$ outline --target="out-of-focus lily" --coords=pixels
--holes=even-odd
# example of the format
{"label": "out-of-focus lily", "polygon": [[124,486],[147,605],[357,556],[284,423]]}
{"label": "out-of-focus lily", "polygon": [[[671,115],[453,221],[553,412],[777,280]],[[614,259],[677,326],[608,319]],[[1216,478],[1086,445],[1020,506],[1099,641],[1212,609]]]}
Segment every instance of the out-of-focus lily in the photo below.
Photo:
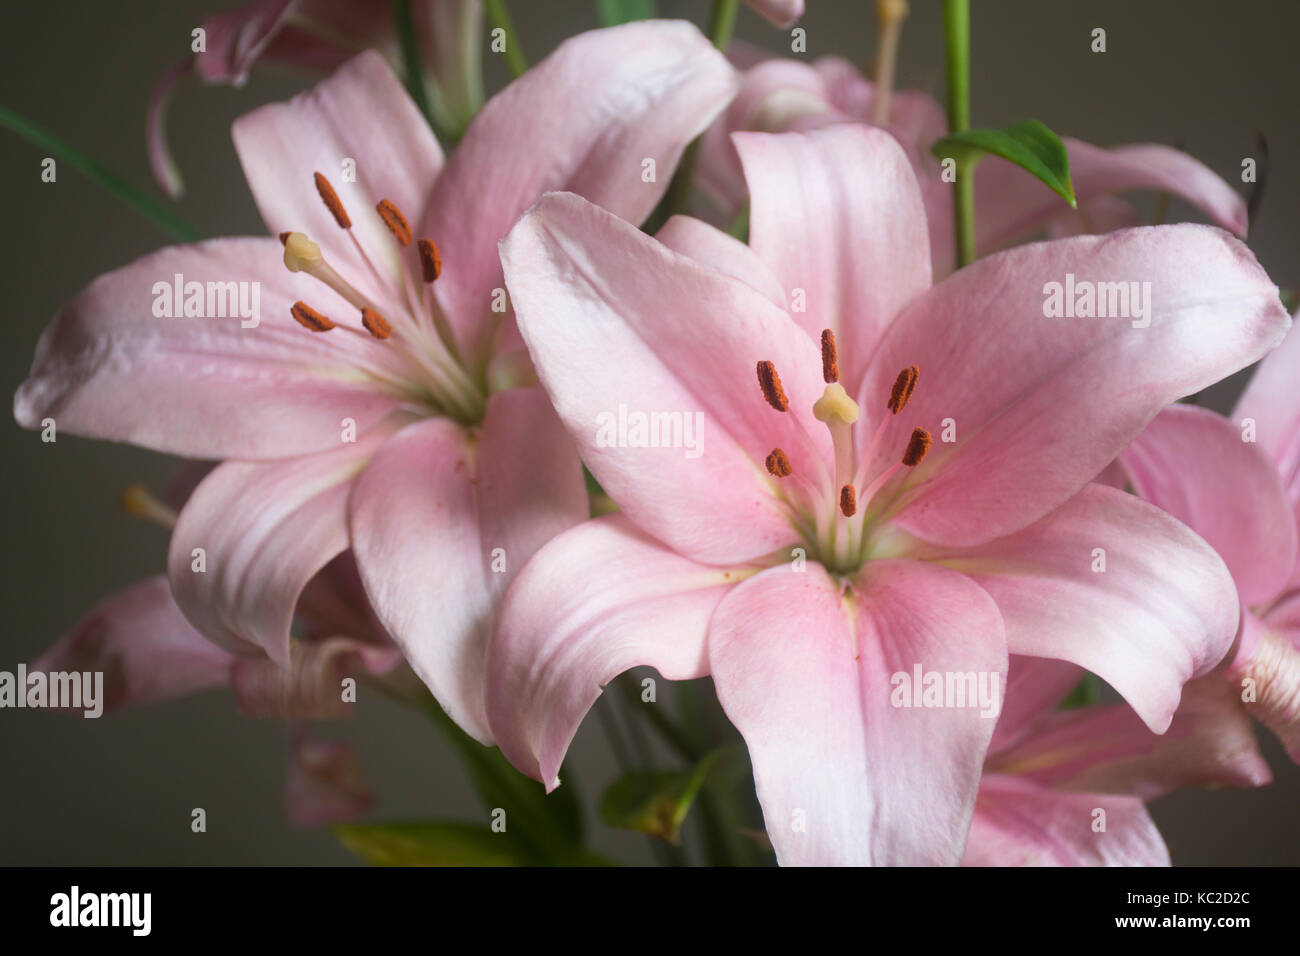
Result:
{"label": "out-of-focus lily", "polygon": [[746,0],[749,6],[775,26],[782,27],[791,25],[803,15],[805,6],[804,0]]}
{"label": "out-of-focus lily", "polygon": [[1239,708],[1225,716],[1224,701],[1232,695],[1229,687],[1211,675],[1188,683],[1171,725],[1163,735],[1152,734],[1127,704],[1099,705],[1062,711],[1056,707],[1083,674],[1077,667],[1062,661],[1012,658],[1005,705],[986,760],[963,861],[965,865],[1162,866],[1170,863],[1167,849],[1144,803],[1182,787],[1205,786],[1257,787],[1271,782],[1270,770],[1258,753],[1248,718]]}
{"label": "out-of-focus lily", "polygon": [[[354,698],[343,690],[346,677],[358,682],[364,677],[390,685],[394,692],[406,693],[413,677],[402,664],[401,654],[370,611],[351,557],[343,554],[310,582],[295,610],[295,636],[287,669],[268,660],[238,656],[216,645],[195,630],[175,604],[165,575],[145,579],[105,599],[81,618],[31,666],[35,672],[103,672],[105,714],[216,689],[230,690],[241,713],[250,717],[282,717],[290,722],[285,787],[286,814],[292,826],[317,826],[353,819],[369,810],[375,799],[361,775],[356,756],[345,741],[318,738],[311,732],[312,721],[347,716]],[[150,510],[164,513],[167,506],[149,502]]]}
{"label": "out-of-focus lily", "polygon": [[[176,81],[192,73],[208,84],[244,85],[254,65],[261,61],[328,74],[364,49],[377,49],[400,74],[405,72],[390,0],[253,0],[233,10],[211,16],[202,23],[204,48],[166,71],[153,90],[147,112],[147,137],[151,167],[160,186],[175,199],[183,192],[183,182],[166,140],[166,111]],[[483,9],[481,0],[414,0],[411,5],[412,24],[426,74],[418,80],[425,85],[434,119],[442,130],[459,136],[483,102],[481,57]]]}
{"label": "out-of-focus lily", "polygon": [[[861,123],[880,126],[892,134],[906,152],[920,184],[929,223],[932,260],[936,276],[951,272],[953,259],[952,184],[943,180],[941,162],[929,150],[948,131],[943,108],[927,93],[907,90],[891,92],[884,118],[878,116],[878,87],[844,58],[825,56],[811,63],[779,58],[756,60],[744,52],[739,59],[754,63],[744,71],[742,86],[734,101],[704,137],[699,170],[701,185],[730,216],[739,210],[746,194],[739,156],[729,138],[732,132],[748,130],[775,132],[806,130],[838,123]],[[1205,165],[1177,149],[1153,144],[1136,144],[1103,149],[1072,138],[1064,138],[1079,211],[1068,210],[1058,195],[1019,167],[994,157],[976,165],[975,179],[977,247],[980,254],[1003,248],[1039,229],[1048,228],[1056,234],[1105,232],[1120,225],[1137,225],[1137,213],[1114,194],[1143,190],[1162,191],[1192,203],[1219,225],[1243,237],[1247,229],[1246,203],[1227,183]]]}
{"label": "out-of-focus lily", "polygon": [[[501,247],[507,280],[538,375],[592,471],[623,513],[589,521],[555,538],[522,571],[503,601],[489,652],[488,713],[501,748],[519,768],[554,788],[565,749],[603,684],[629,666],[648,663],[672,680],[712,674],[723,708],[747,741],[769,835],[782,863],[951,863],[959,860],[993,723],[972,706],[894,705],[898,674],[1004,676],[1008,652],[1072,661],[1105,677],[1156,733],[1168,728],[1184,682],[1213,668],[1231,645],[1239,613],[1230,577],[1213,550],[1170,516],[1131,495],[1089,483],[1167,402],[1244,366],[1279,342],[1290,322],[1272,285],[1244,245],[1219,229],[1188,224],[1033,244],[993,255],[933,286],[922,198],[906,155],[888,133],[843,123],[809,133],[736,135],[752,204],[749,247],[693,219],[671,219],[656,241],[574,195],[547,196],[517,224]],[[1045,319],[1044,283],[1070,273],[1099,282],[1142,277],[1156,292],[1144,327],[1125,318]],[[696,427],[689,447],[661,427],[675,415]]]}
{"label": "out-of-focus lily", "polygon": [[1186,523],[1218,551],[1234,576],[1243,609],[1240,638],[1223,671],[1205,679],[1228,682],[1234,691],[1228,702],[1249,712],[1278,736],[1292,760],[1300,762],[1300,558],[1297,547],[1297,517],[1300,511],[1300,338],[1294,333],[1261,364],[1229,419],[1196,406],[1176,405],[1166,408],[1120,457],[1119,464],[1135,492]]}
{"label": "out-of-focus lily", "polygon": [[579,460],[524,355],[506,298],[496,244],[522,212],[548,189],[572,189],[637,223],[654,208],[683,149],[734,93],[735,73],[694,26],[653,20],[577,35],[480,110],[450,161],[385,61],[375,52],[362,53],[308,94],[254,111],[234,124],[235,143],[259,209],[274,238],[232,238],[165,249],[96,281],[62,310],[40,341],[32,371],[15,396],[15,416],[27,428],[51,416],[66,432],[122,441],[192,458],[227,459],[202,481],[181,512],[171,542],[168,573],[177,603],[197,630],[228,649],[291,666],[290,627],[300,593],[318,571],[350,546],[372,606],[415,670],[461,728],[487,742],[482,663],[491,608],[511,577],[538,546],[589,513]]}

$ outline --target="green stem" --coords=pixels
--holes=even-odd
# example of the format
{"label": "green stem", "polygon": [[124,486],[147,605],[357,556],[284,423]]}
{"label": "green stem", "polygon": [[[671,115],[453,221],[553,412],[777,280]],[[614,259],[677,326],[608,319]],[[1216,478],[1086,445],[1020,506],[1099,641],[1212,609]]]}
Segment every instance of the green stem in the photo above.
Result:
{"label": "green stem", "polygon": [[[610,746],[620,773],[626,775],[634,773],[636,768],[621,731],[612,698],[602,693],[598,698],[595,706],[600,724]],[[668,845],[653,835],[647,835],[646,840],[651,852],[659,866],[672,866],[676,863]]]}
{"label": "green stem", "polygon": [[502,29],[505,41],[504,53],[508,67],[513,77],[519,77],[529,68],[509,15],[504,0],[485,0],[484,4],[487,18],[492,29]]}
{"label": "green stem", "polygon": [[[950,135],[965,131],[970,128],[970,83],[969,0],[944,0],[945,53],[947,77],[947,115]],[[957,268],[964,266],[975,259],[975,220],[973,166],[969,159],[957,159],[954,189],[954,224]]]}
{"label": "green stem", "polygon": [[649,704],[642,701],[640,687],[633,681],[620,679],[619,683],[631,710],[636,714],[644,714],[665,741],[671,746],[687,761],[693,764],[703,757],[704,752],[695,746],[688,737],[660,708],[658,704]]}
{"label": "green stem", "polygon": [[399,41],[402,56],[407,88],[418,108],[430,126],[436,130],[436,125],[427,90],[419,46],[415,31],[410,0],[393,0],[393,18]]}
{"label": "green stem", "polygon": [[197,241],[200,237],[198,231],[187,222],[167,209],[164,205],[110,171],[55,135],[7,108],[0,107],[0,125],[6,128],[49,153],[56,159],[69,165],[105,189],[176,239],[188,242]]}
{"label": "green stem", "polygon": [[734,28],[738,8],[739,0],[715,0],[712,10],[710,23],[709,36],[713,44],[720,52],[724,52],[729,44]]}
{"label": "green stem", "polygon": [[474,786],[487,807],[508,807],[512,814],[522,817],[521,838],[535,850],[553,861],[564,861],[573,857],[576,848],[561,831],[545,811],[536,809],[538,784],[517,772],[497,749],[484,746],[464,732],[445,712],[432,696],[421,689],[414,703],[427,714],[464,763]]}
{"label": "green stem", "polygon": [[[672,216],[686,210],[700,153],[701,138],[696,138],[686,148],[661,202],[644,227],[645,231],[653,234]],[[731,40],[738,8],[739,0],[715,0],[711,14],[709,36],[716,49],[724,53]]]}

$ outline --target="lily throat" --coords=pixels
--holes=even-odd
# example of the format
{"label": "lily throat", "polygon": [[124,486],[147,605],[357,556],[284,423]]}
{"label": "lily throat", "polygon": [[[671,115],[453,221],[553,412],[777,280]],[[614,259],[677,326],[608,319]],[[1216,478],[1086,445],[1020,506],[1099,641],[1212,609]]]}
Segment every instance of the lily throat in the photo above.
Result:
{"label": "lily throat", "polygon": [[[933,443],[927,429],[915,427],[900,458],[875,476],[868,476],[867,469],[891,419],[906,408],[919,380],[919,368],[913,364],[903,369],[896,377],[879,424],[864,449],[856,448],[855,428],[862,411],[840,382],[834,333],[828,328],[821,335],[823,393],[813,406],[813,416],[829,429],[834,460],[826,462],[809,434],[799,425],[802,443],[794,458],[785,448],[773,448],[764,461],[767,471],[777,483],[777,495],[789,508],[792,520],[808,547],[810,556],[836,575],[849,576],[859,571],[869,556],[872,531],[886,517],[902,490],[894,479],[901,472],[921,464]],[[766,360],[757,363],[758,384],[766,402],[777,412],[788,413],[789,402],[774,363]]]}
{"label": "lily throat", "polygon": [[399,263],[396,273],[384,274],[353,232],[351,218],[328,179],[317,171],[314,175],[317,192],[339,228],[347,234],[381,302],[368,296],[326,259],[319,245],[303,232],[281,233],[284,265],[292,272],[310,275],[339,295],[356,311],[344,319],[318,310],[302,300],[293,304],[291,316],[310,333],[325,333],[337,330],[384,342],[398,354],[400,370],[359,362],[362,370],[410,402],[468,425],[481,421],[485,411],[487,391],[484,372],[472,370],[461,355],[434,286],[443,272],[440,248],[429,238],[416,239],[404,214],[390,199],[380,199],[374,210],[392,237],[392,247],[382,250],[386,260]]}

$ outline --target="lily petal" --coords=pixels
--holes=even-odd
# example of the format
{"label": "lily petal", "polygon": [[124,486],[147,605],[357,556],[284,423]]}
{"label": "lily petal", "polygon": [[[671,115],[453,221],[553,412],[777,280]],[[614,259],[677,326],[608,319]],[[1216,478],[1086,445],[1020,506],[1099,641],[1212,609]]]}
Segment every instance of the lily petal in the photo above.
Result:
{"label": "lily petal", "polygon": [[[1182,198],[1200,209],[1217,225],[1243,238],[1248,230],[1246,203],[1223,178],[1198,160],[1180,150],[1156,144],[1134,144],[1103,149],[1075,139],[1064,138],[1076,200],[1081,206],[1100,196],[1139,190],[1157,190]],[[999,249],[1053,220],[1067,209],[1061,197],[1018,166],[999,159],[979,163],[975,172],[977,247],[981,252]],[[931,226],[936,274],[945,275],[953,268],[951,188],[931,194]]]}
{"label": "lily petal", "polygon": [[1101,793],[1130,794],[1149,801],[1181,787],[1200,786],[1256,787],[1271,783],[1272,775],[1257,746],[1251,722],[1236,699],[1234,689],[1216,672],[1188,683],[1170,728],[1162,735],[1151,734],[1131,708],[1123,704],[1088,707],[1047,715],[1021,744],[988,760],[986,772],[1014,774],[1059,789]]}
{"label": "lily petal", "polygon": [[1231,577],[1219,556],[1188,528],[1158,508],[1120,490],[1092,484],[1068,503],[1025,530],[991,543],[967,549],[918,548],[918,554],[971,575],[994,598],[1006,623],[1008,646],[1013,653],[1071,661],[1101,676],[1131,704],[1151,730],[1160,734],[1169,727],[1184,683],[1213,669],[1232,646],[1239,622],[1239,605]]}
{"label": "lily petal", "polygon": [[[287,102],[265,105],[237,119],[232,128],[235,147],[258,208],[271,234],[299,230],[319,244],[325,256],[355,287],[374,299],[386,289],[402,289],[400,272],[405,254],[413,270],[416,260],[398,246],[374,207],[387,198],[413,220],[419,215],[443,166],[443,154],[427,123],[383,57],[371,49],[353,58],[320,84]],[[312,180],[319,171],[331,182],[351,220],[351,231],[380,273],[386,286],[379,286],[351,240],[321,200]],[[343,308],[343,300],[304,277],[300,284]]]}
{"label": "lily petal", "polygon": [[519,770],[545,783],[549,791],[559,785],[559,768],[581,721],[610,679],[636,665],[650,665],[669,681],[691,679],[707,674],[704,643],[709,618],[725,593],[744,575],[742,571],[701,565],[680,556],[644,534],[620,514],[589,520],[556,537],[525,566],[501,603],[488,655],[488,709],[493,732],[502,751]]}
{"label": "lily petal", "polygon": [[1242,431],[1230,421],[1209,410],[1187,405],[1174,405],[1163,410],[1120,456],[1136,493],[1185,523],[1217,551],[1232,573],[1245,606],[1264,605],[1278,596],[1292,574],[1297,558],[1297,534],[1292,505],[1280,483],[1273,465],[1254,443],[1244,441]]}
{"label": "lily petal", "polygon": [[246,716],[319,719],[340,717],[351,713],[351,705],[342,700],[342,680],[347,677],[356,678],[362,671],[372,674],[386,673],[399,664],[402,658],[396,647],[375,647],[346,637],[338,636],[315,642],[294,642],[291,649],[290,667],[286,669],[266,658],[239,658],[233,666],[233,688],[240,711]]}
{"label": "lily petal", "polygon": [[1231,417],[1234,424],[1242,427],[1247,419],[1253,420],[1257,443],[1274,463],[1281,480],[1296,508],[1297,519],[1300,520],[1300,375],[1295,374],[1300,365],[1300,333],[1287,335],[1280,345],[1262,361],[1252,376]]}
{"label": "lily petal", "polygon": [[[1076,198],[1083,202],[1097,196],[1142,190],[1156,190],[1180,197],[1204,211],[1215,224],[1243,238],[1248,228],[1246,202],[1225,180],[1199,160],[1178,149],[1156,144],[1136,144],[1104,148],[1066,137],[1066,146]],[[1007,162],[992,162],[978,166],[976,193],[980,245],[994,249],[1060,211],[1061,198],[1019,168]]]}
{"label": "lily petal", "polygon": [[[445,269],[436,289],[463,355],[482,361],[485,357],[493,289],[503,285],[497,245],[524,211],[546,191],[573,191],[632,223],[640,223],[659,201],[684,148],[728,102],[738,82],[733,69],[694,26],[680,21],[641,21],[573,36],[495,97],[478,113],[435,186],[421,231],[440,245]],[[654,161],[655,177],[644,181],[645,160]],[[564,111],[563,122],[555,122],[557,106]]]}
{"label": "lily petal", "polygon": [[186,58],[173,65],[158,80],[150,96],[146,114],[146,130],[149,161],[154,178],[167,195],[173,199],[179,199],[185,191],[179,168],[171,153],[166,134],[166,117],[172,90],[177,82],[193,71],[193,59]]}
{"label": "lily petal", "polygon": [[455,722],[483,743],[491,740],[484,704],[484,656],[493,605],[514,574],[545,541],[583,519],[588,511],[579,459],[540,390],[521,388],[492,396],[476,449],[466,431],[448,420],[432,419],[413,425],[385,444],[357,484],[348,510],[356,562],[373,607],[416,671]]}
{"label": "lily petal", "polygon": [[1047,224],[1047,238],[1058,239],[1078,235],[1103,234],[1126,228],[1141,226],[1145,223],[1137,210],[1131,203],[1112,195],[1102,195],[1078,204],[1078,209],[1062,211]]}
{"label": "lily petal", "polygon": [[1235,696],[1242,701],[1247,711],[1276,734],[1293,761],[1300,764],[1300,648],[1274,629],[1272,616],[1261,622],[1250,614],[1245,614],[1241,645],[1227,673],[1230,688]]}
{"label": "lily petal", "polygon": [[837,338],[842,380],[851,387],[860,380],[868,360],[888,326],[907,304],[930,287],[929,240],[920,192],[908,160],[892,136],[882,131],[854,125],[839,125],[809,133],[738,133],[733,136],[750,190],[750,244],[780,281],[792,305],[792,315],[814,339],[830,327]]}
{"label": "lily petal", "polygon": [[752,8],[776,27],[785,27],[791,25],[804,14],[804,0],[746,0]]}
{"label": "lily petal", "polygon": [[[377,377],[394,372],[392,350],[359,335],[312,335],[291,319],[290,308],[296,297],[276,239],[221,239],[164,249],[97,279],[63,308],[40,338],[30,374],[14,396],[14,416],[22,427],[39,428],[46,417],[67,433],[124,442],[190,458],[279,458],[336,447],[342,419],[352,418],[363,433],[394,409],[399,398],[379,385]],[[180,317],[184,301],[173,303],[177,275],[186,284],[203,283],[203,309],[227,312],[231,317]],[[231,282],[246,282],[251,307],[252,288],[258,289],[260,318],[239,319],[239,305],[227,299]],[[155,316],[155,302],[172,302],[174,317]],[[205,294],[214,283],[222,287],[221,298]]]}
{"label": "lily petal", "polygon": [[33,672],[71,671],[104,673],[103,713],[179,697],[228,685],[234,660],[229,653],[208,640],[190,625],[172,598],[166,577],[161,575],[138,582],[98,603],[31,666]]}
{"label": "lily petal", "polygon": [[341,443],[335,450],[271,463],[225,462],[203,480],[182,510],[170,544],[167,570],[177,602],[196,628],[223,647],[246,655],[260,648],[279,666],[290,668],[290,628],[298,598],[312,577],[347,547],[346,502],[352,481],[401,421],[394,420],[351,443]]}
{"label": "lily petal", "polygon": [[[939,162],[929,151],[931,144],[946,135],[948,127],[944,109],[930,94],[915,90],[896,90],[892,92],[888,121],[885,126],[909,155],[919,178],[939,174]],[[859,122],[872,122],[876,96],[876,84],[862,74],[859,68],[843,57],[831,55],[818,58],[811,66],[822,79],[827,98],[836,108]]]}
{"label": "lily petal", "polygon": [[204,20],[205,50],[195,58],[199,74],[207,82],[244,83],[252,66],[275,37],[293,8],[302,5],[296,0],[254,0],[235,9],[208,18]]}
{"label": "lily petal", "polygon": [[872,561],[859,595],[842,599],[839,587],[818,564],[794,574],[789,567],[773,567],[737,587],[719,604],[709,628],[709,658],[720,703],[747,743],[769,838],[782,865],[953,864],[959,860],[994,720],[973,707],[911,708],[893,705],[899,672],[910,678],[918,665],[928,672],[984,672],[1002,680],[1007,663],[1002,623],[990,598],[964,576],[940,567],[906,561]]}
{"label": "lily petal", "polygon": [[1003,706],[990,748],[991,753],[1000,753],[1024,737],[1036,721],[1053,712],[1066,696],[1083,679],[1085,672],[1075,664],[1067,661],[1017,655],[1013,654],[1010,658]]}
{"label": "lily petal", "polygon": [[322,826],[354,820],[369,811],[375,805],[375,796],[364,778],[356,753],[346,741],[312,737],[306,726],[296,726],[290,730],[289,752],[286,766],[285,801],[287,818],[292,827],[303,828]]}
{"label": "lily petal", "polygon": [[[873,358],[860,394],[859,448],[869,440],[899,370],[915,363],[921,377],[905,413],[893,416],[876,447],[872,474],[895,464],[914,426],[926,427],[937,439],[922,465],[909,471],[895,520],[918,536],[954,544],[976,544],[1018,530],[1063,503],[1101,472],[1163,407],[1246,366],[1279,342],[1290,324],[1273,285],[1244,244],[1213,227],[1186,224],[1125,230],[1105,237],[1082,237],[1023,246],[976,261],[922,295],[899,317]],[[1150,282],[1143,310],[1116,297],[1108,312],[1146,313],[1140,318],[1045,317],[1053,293],[1064,293],[1068,273],[1104,291],[1104,283]],[[942,440],[945,430],[955,431],[954,441]]]}
{"label": "lily petal", "polygon": [[[670,251],[628,223],[572,194],[549,194],[518,223],[502,246],[502,258],[522,333],[543,384],[593,473],[630,519],[686,556],[707,563],[729,564],[749,561],[790,543],[796,536],[762,463],[775,446],[789,451],[797,469],[830,457],[828,434],[811,415],[813,402],[824,390],[818,348],[784,313],[749,286]],[[682,440],[650,447],[619,432],[620,415],[679,414],[683,425]],[[787,414],[776,413],[763,399],[754,368],[760,360],[775,360],[791,404]],[[817,437],[816,457],[801,452]],[[695,448],[686,447],[688,425],[694,432]]]}
{"label": "lily petal", "polygon": [[[981,784],[962,865],[976,866],[1170,866],[1169,853],[1142,800],[1121,795],[1059,792],[1013,777],[987,774]],[[1094,830],[1095,822],[1104,819],[1105,830]]]}
{"label": "lily petal", "polygon": [[775,305],[782,309],[786,307],[785,293],[777,279],[748,245],[701,220],[686,215],[676,215],[671,217],[655,235],[656,240],[673,251],[739,280],[762,294]]}
{"label": "lily petal", "polygon": [[[747,198],[742,165],[730,135],[736,131],[781,132],[814,128],[851,119],[830,104],[824,80],[811,64],[782,58],[769,58],[743,71],[738,92],[725,111],[702,136],[696,180],[702,190],[712,198],[726,216],[733,217],[741,211]],[[734,46],[728,52],[734,64]]]}

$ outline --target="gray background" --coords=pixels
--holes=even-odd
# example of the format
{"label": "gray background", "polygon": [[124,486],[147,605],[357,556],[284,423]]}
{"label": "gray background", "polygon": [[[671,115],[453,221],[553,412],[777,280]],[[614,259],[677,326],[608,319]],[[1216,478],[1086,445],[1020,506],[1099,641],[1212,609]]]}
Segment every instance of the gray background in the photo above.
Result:
{"label": "gray background", "polygon": [[[1058,131],[1102,145],[1139,141],[1179,143],[1232,182],[1261,130],[1272,145],[1273,177],[1249,243],[1278,284],[1300,284],[1295,256],[1300,193],[1294,173],[1300,141],[1294,69],[1300,5],[1290,1],[1067,2],[975,0],[973,18],[974,124],[988,127],[1036,116]],[[0,863],[352,863],[326,831],[289,831],[282,815],[283,726],[239,717],[225,694],[210,694],[94,721],[23,710],[0,711]],[[0,577],[0,670],[32,660],[87,607],[115,589],[164,567],[166,533],[123,515],[116,502],[123,485],[137,480],[159,488],[169,468],[162,455],[65,436],[50,446],[10,422],[0,427],[4,461],[0,529],[5,567]],[[214,0],[115,0],[103,2],[8,4],[0,45],[0,102],[42,123],[136,183],[150,183],[143,139],[145,101],[159,72],[188,51],[189,33],[206,13],[235,5]],[[92,278],[164,243],[165,236],[63,165],[56,185],[39,182],[41,152],[0,130],[0,181],[5,215],[4,321],[0,323],[0,390],[10,394],[25,376],[38,334],[61,303]],[[262,231],[226,132],[234,117],[263,102],[288,96],[308,79],[263,67],[244,90],[183,84],[174,99],[170,132],[190,190],[179,209],[208,236]],[[1263,791],[1183,792],[1161,800],[1153,809],[1178,864],[1297,863],[1299,774],[1269,737],[1264,743],[1278,782]],[[384,817],[484,818],[452,755],[422,716],[364,697],[355,717],[331,729],[356,741]],[[835,52],[862,63],[872,60],[875,31],[871,2],[811,0],[805,21],[810,57]],[[915,0],[902,42],[899,86],[943,91],[938,2]],[[534,62],[565,36],[594,25],[591,3],[514,0],[512,12]],[[588,785],[610,778],[610,756],[594,720],[578,736],[575,768]],[[650,859],[641,839],[597,826],[596,847],[625,859]],[[785,36],[742,9],[737,36],[776,50],[789,49]],[[660,13],[706,20],[705,2],[660,2]],[[1091,54],[1088,36],[1095,25],[1108,29],[1108,53]],[[198,805],[208,810],[208,833],[191,834],[188,813]],[[1222,409],[1241,385],[1239,381],[1216,388],[1208,400]],[[490,87],[503,83],[504,66],[488,53]],[[1176,203],[1170,217],[1194,217]]]}

